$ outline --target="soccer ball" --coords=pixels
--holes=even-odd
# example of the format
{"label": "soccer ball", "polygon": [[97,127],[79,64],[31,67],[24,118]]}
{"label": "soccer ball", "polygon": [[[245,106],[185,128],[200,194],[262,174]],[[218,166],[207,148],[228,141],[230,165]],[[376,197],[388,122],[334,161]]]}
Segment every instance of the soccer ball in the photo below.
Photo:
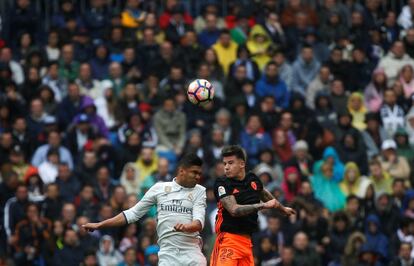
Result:
{"label": "soccer ball", "polygon": [[209,81],[208,81],[204,79],[197,79],[195,80],[189,84],[187,91],[187,95],[190,102],[196,105],[204,105],[208,103],[213,100],[214,94],[214,88]]}

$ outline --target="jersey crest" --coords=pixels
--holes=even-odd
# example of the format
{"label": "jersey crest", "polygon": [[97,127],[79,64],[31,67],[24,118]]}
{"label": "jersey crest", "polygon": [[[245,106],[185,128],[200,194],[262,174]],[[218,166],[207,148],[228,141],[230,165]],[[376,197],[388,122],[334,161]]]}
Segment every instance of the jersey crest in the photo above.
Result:
{"label": "jersey crest", "polygon": [[164,191],[167,193],[171,192],[172,188],[171,186],[165,186]]}
{"label": "jersey crest", "polygon": [[257,190],[257,186],[256,182],[252,181],[250,185],[251,185],[251,187],[255,190]]}

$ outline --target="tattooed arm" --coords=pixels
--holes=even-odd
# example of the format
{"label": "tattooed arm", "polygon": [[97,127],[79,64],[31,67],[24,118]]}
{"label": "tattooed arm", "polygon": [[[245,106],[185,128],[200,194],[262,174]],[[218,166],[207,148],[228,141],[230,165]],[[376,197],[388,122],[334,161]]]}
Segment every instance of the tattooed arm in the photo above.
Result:
{"label": "tattooed arm", "polygon": [[283,206],[280,202],[275,199],[275,198],[268,190],[264,189],[261,192],[261,193],[260,197],[263,202],[267,202],[273,200],[275,200],[274,208],[278,210],[282,213],[287,216],[289,216],[295,213],[296,212],[292,209],[288,207]]}
{"label": "tattooed arm", "polygon": [[230,214],[232,216],[236,217],[245,216],[263,209],[270,209],[275,207],[276,201],[275,199],[268,201],[264,203],[260,203],[247,205],[241,205],[237,204],[235,197],[232,195],[228,195],[230,196],[223,197],[220,201],[223,206]]}

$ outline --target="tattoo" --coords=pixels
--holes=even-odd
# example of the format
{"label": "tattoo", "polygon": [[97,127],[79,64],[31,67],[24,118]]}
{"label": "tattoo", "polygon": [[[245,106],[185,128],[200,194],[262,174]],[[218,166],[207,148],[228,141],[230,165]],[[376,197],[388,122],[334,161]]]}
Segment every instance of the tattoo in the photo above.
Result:
{"label": "tattoo", "polygon": [[[275,198],[272,193],[271,194],[268,190],[264,189],[263,189],[261,193],[260,197],[263,202],[265,202],[275,199]],[[277,207],[276,205],[275,209],[281,209],[283,206],[280,202],[276,200],[277,202]]]}
{"label": "tattoo", "polygon": [[263,189],[261,193],[260,197],[263,202],[266,202],[271,200],[275,198],[268,190],[264,189]]}
{"label": "tattoo", "polygon": [[221,202],[223,206],[231,215],[236,217],[245,216],[258,211],[262,209],[263,208],[263,204],[261,203],[257,204],[243,205],[238,205],[233,195],[231,195],[221,199]]}

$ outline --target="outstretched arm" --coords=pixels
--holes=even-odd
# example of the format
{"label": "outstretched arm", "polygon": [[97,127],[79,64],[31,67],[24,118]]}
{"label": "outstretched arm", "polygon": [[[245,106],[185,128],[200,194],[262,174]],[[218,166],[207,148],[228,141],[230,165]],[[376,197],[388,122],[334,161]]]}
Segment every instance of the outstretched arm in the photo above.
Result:
{"label": "outstretched arm", "polygon": [[237,204],[235,197],[232,195],[228,195],[230,196],[222,197],[220,201],[223,206],[230,214],[232,216],[236,217],[245,216],[263,209],[270,209],[275,207],[276,201],[275,199],[262,203],[253,204],[245,205],[241,205]]}
{"label": "outstretched arm", "polygon": [[280,202],[276,200],[274,196],[268,190],[264,189],[263,189],[260,196],[262,201],[265,202],[272,201],[270,200],[275,200],[276,202],[274,208],[277,209],[283,214],[287,216],[289,216],[296,213],[295,212],[292,208],[291,208],[283,206]]}
{"label": "outstretched arm", "polygon": [[145,215],[148,211],[156,202],[156,194],[160,187],[160,185],[156,184],[147,191],[141,200],[136,205],[109,219],[96,223],[90,223],[83,225],[84,230],[93,231],[101,228],[110,227],[114,227],[121,226],[135,222]]}
{"label": "outstretched arm", "polygon": [[127,223],[126,220],[125,216],[123,213],[119,213],[119,214],[109,219],[96,223],[88,223],[81,226],[86,230],[87,230],[91,232],[98,229],[109,227],[116,227],[125,225]]}

